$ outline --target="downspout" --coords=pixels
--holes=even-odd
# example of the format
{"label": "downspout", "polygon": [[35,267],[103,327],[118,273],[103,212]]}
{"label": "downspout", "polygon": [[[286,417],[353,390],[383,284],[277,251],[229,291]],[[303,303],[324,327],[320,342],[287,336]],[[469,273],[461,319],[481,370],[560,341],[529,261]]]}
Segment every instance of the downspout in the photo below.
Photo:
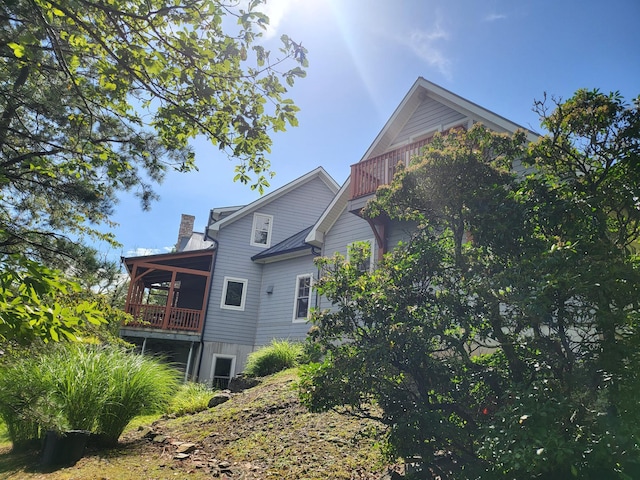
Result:
{"label": "downspout", "polygon": [[191,366],[193,350],[193,347],[195,342],[192,341],[190,347],[188,357],[188,359],[186,367],[185,372],[183,383],[187,383],[189,375],[189,371]]}

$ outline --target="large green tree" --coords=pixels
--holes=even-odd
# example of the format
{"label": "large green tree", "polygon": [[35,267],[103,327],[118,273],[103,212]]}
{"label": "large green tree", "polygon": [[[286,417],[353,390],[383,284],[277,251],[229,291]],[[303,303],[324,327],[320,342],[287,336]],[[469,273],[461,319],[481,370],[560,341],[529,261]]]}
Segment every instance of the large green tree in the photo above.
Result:
{"label": "large green tree", "polygon": [[[202,135],[236,161],[236,179],[262,191],[269,183],[271,134],[296,124],[296,107],[287,96],[287,87],[305,74],[306,50],[284,35],[278,55],[271,55],[258,40],[269,19],[258,10],[262,0],[250,0],[243,9],[236,0],[7,0],[0,5],[0,255],[15,254],[69,271],[75,260],[85,258],[90,266],[96,253],[78,243],[88,236],[114,242],[107,228],[119,192],[133,190],[146,208],[155,197],[154,188],[169,167],[184,171],[196,168],[189,140]],[[3,269],[23,265],[9,277],[20,278],[26,263],[5,258]],[[12,321],[3,315],[0,323]]]}
{"label": "large green tree", "polygon": [[375,272],[364,272],[340,257],[319,261],[324,272],[317,289],[336,304],[333,310],[315,313],[312,339],[326,351],[326,361],[309,369],[302,383],[301,397],[315,410],[347,404],[353,413],[378,416],[388,427],[388,441],[394,452],[404,456],[419,455],[428,473],[448,478],[636,478],[640,463],[638,403],[635,395],[639,382],[640,260],[637,253],[640,187],[640,117],[637,103],[628,106],[619,95],[583,90],[548,111],[544,102],[535,104],[549,133],[528,147],[523,134],[503,137],[480,126],[438,138],[387,186],[381,189],[364,214],[416,222],[420,227],[413,238],[380,261]]}

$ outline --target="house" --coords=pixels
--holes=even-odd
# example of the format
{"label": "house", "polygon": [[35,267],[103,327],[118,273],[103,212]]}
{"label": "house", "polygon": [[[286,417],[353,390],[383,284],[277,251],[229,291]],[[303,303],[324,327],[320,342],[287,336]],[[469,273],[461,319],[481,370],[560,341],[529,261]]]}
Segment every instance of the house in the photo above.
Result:
{"label": "house", "polygon": [[[311,277],[315,269],[313,260],[320,252],[303,241],[315,221],[327,207],[339,189],[339,185],[320,167],[246,206],[216,208],[212,209],[205,233],[192,232],[194,217],[183,215],[176,250],[170,254],[123,258],[131,279],[125,310],[133,315],[136,322],[121,328],[121,336],[140,345],[141,349],[162,352],[185,370],[185,376],[221,385],[243,369],[248,354],[258,346],[269,343],[272,338],[304,338],[308,329],[306,321],[310,307]],[[301,305],[294,313],[293,303]]]}
{"label": "house", "polygon": [[[419,77],[361,159],[351,167],[351,175],[340,188],[321,167],[248,205],[212,209],[205,233],[191,233],[188,222],[181,226],[176,252],[171,254],[123,259],[132,280],[126,308],[139,322],[121,330],[122,335],[135,340],[143,346],[169,344],[176,360],[184,365],[185,375],[205,382],[222,385],[243,369],[249,353],[276,338],[304,339],[309,329],[307,319],[311,308],[330,308],[328,301],[313,294],[313,280],[318,276],[313,260],[318,255],[330,256],[337,252],[347,255],[348,246],[357,241],[368,241],[372,247],[371,265],[401,240],[410,236],[413,226],[384,218],[364,219],[359,213],[380,186],[391,181],[399,162],[407,163],[436,133],[456,128],[468,128],[478,121],[498,132],[513,132],[523,127]],[[527,132],[531,140],[537,138],[533,132]]]}

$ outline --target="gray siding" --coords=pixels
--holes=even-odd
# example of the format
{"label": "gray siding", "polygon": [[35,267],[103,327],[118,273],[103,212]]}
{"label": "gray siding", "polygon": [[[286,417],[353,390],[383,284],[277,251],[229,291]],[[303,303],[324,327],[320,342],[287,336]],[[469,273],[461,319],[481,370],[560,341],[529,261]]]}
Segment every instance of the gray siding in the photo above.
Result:
{"label": "gray siding", "polygon": [[392,143],[394,145],[405,142],[409,142],[412,136],[418,136],[428,131],[432,131],[441,126],[445,126],[458,121],[462,121],[466,117],[461,113],[456,111],[447,106],[442,104],[431,98],[427,97],[409,119]]}
{"label": "gray siding", "polygon": [[356,241],[364,241],[373,239],[374,235],[367,221],[346,210],[346,207],[334,224],[325,235],[323,251],[323,256],[331,256],[337,253],[347,256],[347,245]]}
{"label": "gray siding", "polygon": [[[260,301],[261,305],[255,343],[257,345],[266,345],[273,339],[304,340],[310,327],[310,323],[302,322],[293,322],[296,283],[298,275],[311,274],[317,279],[317,269],[313,262],[314,256],[310,254],[306,256],[268,264],[264,266],[262,287],[260,291]],[[315,297],[312,292],[311,301],[312,307],[316,306]],[[265,292],[269,286],[273,286],[273,292],[269,294]]]}
{"label": "gray siding", "polygon": [[[356,241],[365,241],[373,239],[374,235],[367,221],[350,212],[345,208],[334,224],[325,235],[323,250],[322,255],[330,257],[337,253],[346,256],[348,245]],[[323,309],[331,308],[330,302],[322,296],[319,300],[319,307]],[[374,244],[374,259],[377,252],[377,245]]]}
{"label": "gray siding", "polygon": [[198,382],[209,383],[211,379],[213,362],[214,355],[223,355],[235,358],[234,370],[232,373],[234,376],[242,372],[245,368],[247,357],[253,350],[252,346],[232,344],[217,342],[205,342],[202,354],[202,358],[198,375]]}
{"label": "gray siding", "polygon": [[[250,258],[264,248],[251,246],[250,241],[254,211],[230,224],[221,226],[218,236],[218,252],[213,277],[203,338],[207,342],[222,342],[245,345],[255,345],[262,279],[263,265],[254,263]],[[322,180],[315,178],[260,207],[256,212],[273,215],[271,247],[314,223],[326,207],[333,197],[333,193]],[[224,277],[234,277],[248,280],[246,300],[244,311],[229,310],[220,308],[224,281]]]}
{"label": "gray siding", "polygon": [[387,229],[387,250],[392,251],[397,246],[399,242],[407,242],[411,237],[416,228],[416,224],[413,222],[397,222],[393,221]]}

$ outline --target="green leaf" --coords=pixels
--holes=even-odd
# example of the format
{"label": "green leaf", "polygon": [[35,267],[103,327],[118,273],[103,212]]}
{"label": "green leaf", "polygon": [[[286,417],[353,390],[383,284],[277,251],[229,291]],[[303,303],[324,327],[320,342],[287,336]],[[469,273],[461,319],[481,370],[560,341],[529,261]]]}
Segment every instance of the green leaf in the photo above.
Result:
{"label": "green leaf", "polygon": [[25,55],[26,51],[24,46],[13,42],[6,44],[12,49],[13,53],[16,58],[23,58]]}

